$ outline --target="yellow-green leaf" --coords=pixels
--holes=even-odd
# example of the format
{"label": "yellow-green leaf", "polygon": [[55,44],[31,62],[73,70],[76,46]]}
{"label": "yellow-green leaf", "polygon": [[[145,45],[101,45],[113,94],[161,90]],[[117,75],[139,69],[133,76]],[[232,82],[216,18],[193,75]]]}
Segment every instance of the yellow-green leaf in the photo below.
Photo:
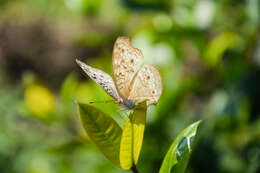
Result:
{"label": "yellow-green leaf", "polygon": [[122,130],[119,126],[112,118],[93,106],[86,104],[78,103],[78,105],[79,113],[82,124],[90,139],[106,157],[108,159],[115,165],[120,167],[119,157],[120,139],[122,134]]}
{"label": "yellow-green leaf", "polygon": [[122,169],[129,170],[132,166],[133,164],[137,164],[142,145],[145,125],[146,119],[146,107],[145,103],[143,103],[138,106],[131,112],[129,117],[126,123],[125,123],[121,139],[120,148],[120,165]]}
{"label": "yellow-green leaf", "polygon": [[131,167],[133,162],[132,153],[133,153],[132,148],[132,143],[133,135],[132,128],[132,124],[129,118],[125,124],[124,127],[123,132],[121,137],[120,150],[120,165],[122,169],[129,170]]}
{"label": "yellow-green leaf", "polygon": [[180,133],[179,134],[172,144],[165,157],[164,158],[162,165],[160,169],[159,173],[171,173],[173,166],[177,166],[175,171],[173,172],[179,172],[177,173],[184,172],[188,162],[189,156],[192,150],[192,144],[193,140],[192,139],[196,136],[197,132],[198,125],[199,125],[201,121],[197,121],[186,128]]}

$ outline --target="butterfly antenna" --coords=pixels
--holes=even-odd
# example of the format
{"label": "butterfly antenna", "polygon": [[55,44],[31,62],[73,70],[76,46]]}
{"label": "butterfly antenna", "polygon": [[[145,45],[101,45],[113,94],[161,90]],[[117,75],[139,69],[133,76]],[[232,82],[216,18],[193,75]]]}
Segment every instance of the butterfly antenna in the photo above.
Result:
{"label": "butterfly antenna", "polygon": [[88,102],[91,104],[98,103],[110,103],[115,101],[113,100],[108,100],[104,101],[92,101]]}

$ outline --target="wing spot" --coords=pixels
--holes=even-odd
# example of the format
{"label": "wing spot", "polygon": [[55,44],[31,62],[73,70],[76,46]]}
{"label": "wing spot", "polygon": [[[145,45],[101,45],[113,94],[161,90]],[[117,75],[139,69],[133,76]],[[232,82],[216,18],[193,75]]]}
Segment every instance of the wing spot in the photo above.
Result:
{"label": "wing spot", "polygon": [[130,63],[133,64],[134,62],[133,58],[132,60],[131,58]]}
{"label": "wing spot", "polygon": [[150,76],[147,76],[147,80],[151,79],[150,78]]}
{"label": "wing spot", "polygon": [[94,73],[91,77],[94,79],[96,79],[96,75]]}
{"label": "wing spot", "polygon": [[155,94],[155,90],[152,90],[152,94]]}

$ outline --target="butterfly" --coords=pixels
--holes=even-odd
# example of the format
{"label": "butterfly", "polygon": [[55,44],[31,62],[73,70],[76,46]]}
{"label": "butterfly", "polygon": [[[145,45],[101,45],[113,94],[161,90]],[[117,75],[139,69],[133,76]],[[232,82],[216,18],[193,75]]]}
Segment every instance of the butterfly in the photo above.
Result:
{"label": "butterfly", "polygon": [[81,67],[86,74],[107,92],[110,96],[114,98],[116,103],[129,109],[133,109],[136,105],[142,102],[146,101],[147,106],[157,103],[162,93],[162,83],[160,74],[158,70],[152,65],[146,64],[142,66],[144,57],[142,53],[138,48],[134,48],[130,42],[130,38],[126,37],[118,37],[114,45],[112,59],[112,67],[114,82],[111,76],[104,72],[98,69],[92,67],[76,59],[76,63]]}

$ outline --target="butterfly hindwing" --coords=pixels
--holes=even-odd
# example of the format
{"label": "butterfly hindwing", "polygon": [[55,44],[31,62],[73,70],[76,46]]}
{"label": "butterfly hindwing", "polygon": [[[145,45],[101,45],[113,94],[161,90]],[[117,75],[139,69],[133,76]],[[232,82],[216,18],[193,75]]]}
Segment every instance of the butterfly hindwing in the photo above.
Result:
{"label": "butterfly hindwing", "polygon": [[115,79],[115,85],[119,94],[121,98],[127,98],[129,95],[131,82],[135,77],[135,76],[140,68],[144,58],[142,52],[138,49],[133,47],[128,37],[118,37],[115,43],[113,51],[113,57],[112,62],[114,81]]}
{"label": "butterfly hindwing", "polygon": [[136,104],[138,104],[144,101],[147,101],[147,105],[153,104],[157,104],[162,92],[162,83],[161,79],[160,74],[156,68],[154,66],[150,65],[144,65],[137,74],[137,76],[135,77],[130,89],[130,93],[128,99],[132,101]]}
{"label": "butterfly hindwing", "polygon": [[104,72],[98,69],[92,67],[78,60],[76,60],[77,64],[81,67],[86,74],[100,86],[112,97],[117,101],[121,100],[121,99],[117,91],[114,83],[111,76]]}

